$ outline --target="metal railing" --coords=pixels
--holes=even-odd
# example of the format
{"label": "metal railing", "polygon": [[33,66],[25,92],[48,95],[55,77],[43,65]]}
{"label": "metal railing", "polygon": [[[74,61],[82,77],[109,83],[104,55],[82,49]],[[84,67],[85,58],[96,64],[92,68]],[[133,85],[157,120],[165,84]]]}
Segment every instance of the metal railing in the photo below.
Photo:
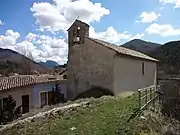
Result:
{"label": "metal railing", "polygon": [[158,97],[157,91],[157,87],[159,86],[154,85],[152,86],[140,89],[138,89],[139,99],[139,110],[142,110],[147,108],[149,104],[150,106],[151,102],[152,104],[155,109],[155,102]]}

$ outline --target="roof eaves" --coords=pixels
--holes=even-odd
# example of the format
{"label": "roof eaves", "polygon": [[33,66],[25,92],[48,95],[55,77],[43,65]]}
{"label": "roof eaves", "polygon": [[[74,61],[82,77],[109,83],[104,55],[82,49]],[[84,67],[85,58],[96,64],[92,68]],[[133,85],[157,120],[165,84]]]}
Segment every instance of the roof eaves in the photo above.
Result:
{"label": "roof eaves", "polygon": [[48,79],[52,76],[37,76],[29,75],[25,76],[23,75],[21,76],[17,76],[5,77],[1,77],[0,80],[1,78],[0,83],[0,91],[2,91],[15,88],[20,87],[28,86],[29,85],[39,84],[53,82],[61,80],[61,78],[59,78],[60,76],[54,78],[56,79]]}

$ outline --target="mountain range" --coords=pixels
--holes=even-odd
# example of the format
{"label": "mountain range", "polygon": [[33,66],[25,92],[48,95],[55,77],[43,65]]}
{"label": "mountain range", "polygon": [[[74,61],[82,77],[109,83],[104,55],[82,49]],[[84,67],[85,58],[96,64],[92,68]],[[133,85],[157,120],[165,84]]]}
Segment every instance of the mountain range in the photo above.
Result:
{"label": "mountain range", "polygon": [[39,64],[45,66],[46,67],[53,68],[58,66],[60,65],[56,62],[51,60],[47,60],[46,62],[39,62]]}
{"label": "mountain range", "polygon": [[148,53],[154,50],[159,47],[161,47],[161,44],[154,43],[150,42],[147,42],[139,39],[135,39],[133,40],[132,40],[122,45],[124,47],[134,50],[144,53]]}
{"label": "mountain range", "polygon": [[51,73],[53,70],[50,68],[48,68],[24,56],[19,53],[9,49],[4,49],[0,48],[0,74],[4,75],[7,74],[15,73],[24,74],[43,73]]}
{"label": "mountain range", "polygon": [[166,43],[160,47],[159,47],[154,50],[150,52],[149,53],[150,56],[153,56],[159,60],[159,70],[161,70],[168,74],[172,74],[177,75],[179,76],[180,66],[180,41],[172,41],[174,42],[170,42]]}

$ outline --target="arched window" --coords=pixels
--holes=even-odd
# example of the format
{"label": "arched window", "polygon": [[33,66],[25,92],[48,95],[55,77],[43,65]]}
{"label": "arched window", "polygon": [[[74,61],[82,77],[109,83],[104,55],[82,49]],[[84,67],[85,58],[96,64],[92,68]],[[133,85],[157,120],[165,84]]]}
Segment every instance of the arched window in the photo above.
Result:
{"label": "arched window", "polygon": [[74,30],[74,43],[79,43],[80,41],[80,27],[78,25],[77,29]]}

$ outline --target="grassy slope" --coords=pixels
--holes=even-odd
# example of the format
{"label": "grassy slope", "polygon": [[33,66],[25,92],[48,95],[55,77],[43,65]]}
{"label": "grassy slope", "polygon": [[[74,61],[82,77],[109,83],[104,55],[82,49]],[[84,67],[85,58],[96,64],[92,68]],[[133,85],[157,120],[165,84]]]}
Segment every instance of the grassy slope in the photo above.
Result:
{"label": "grassy slope", "polygon": [[[60,115],[55,118],[40,120],[37,121],[33,123],[28,124],[18,128],[18,127],[14,128],[3,133],[1,134],[4,135],[119,135],[128,135],[139,134],[139,130],[137,117],[128,123],[126,122],[129,117],[130,117],[132,112],[137,108],[137,98],[136,96],[132,96],[124,99],[120,98],[112,98],[98,99],[94,101],[91,101],[90,105],[89,106],[77,108],[67,112]],[[71,128],[73,127],[77,128],[73,130],[69,129]]]}

